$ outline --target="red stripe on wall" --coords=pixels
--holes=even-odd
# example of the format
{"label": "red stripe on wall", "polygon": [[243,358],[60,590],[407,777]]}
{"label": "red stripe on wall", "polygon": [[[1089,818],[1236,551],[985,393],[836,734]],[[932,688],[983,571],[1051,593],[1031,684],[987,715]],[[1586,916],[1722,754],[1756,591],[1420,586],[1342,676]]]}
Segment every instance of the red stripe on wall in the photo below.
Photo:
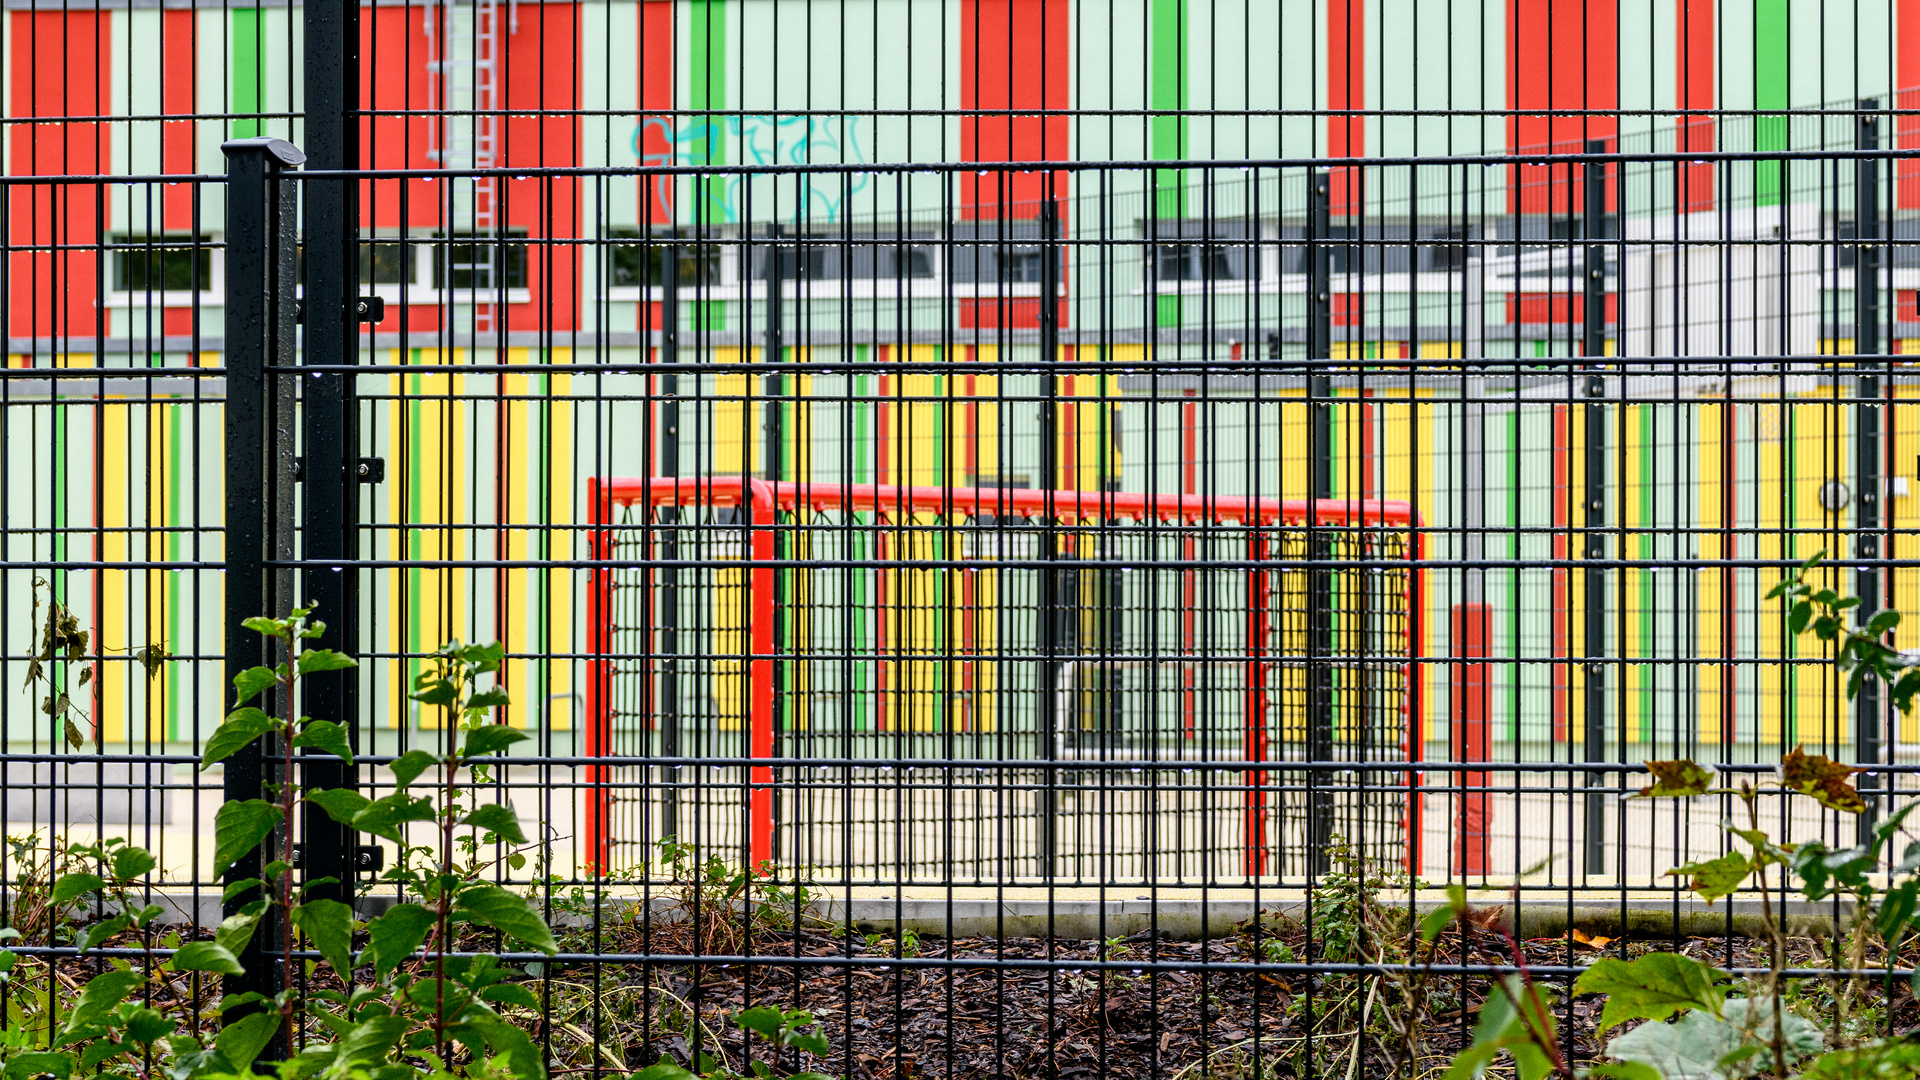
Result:
{"label": "red stripe on wall", "polygon": [[[166,10],[162,14],[162,71],[161,76],[162,112],[171,115],[191,115],[196,111],[197,61],[198,43],[196,11],[189,10]],[[196,123],[162,123],[161,128],[162,167],[167,173],[188,174],[196,172],[195,151]],[[191,185],[170,185],[162,190],[162,227],[169,232],[188,233],[194,228],[193,202],[195,193]]]}
{"label": "red stripe on wall", "polygon": [[[671,110],[674,106],[674,0],[647,0],[640,6],[638,56],[638,99],[642,110]],[[642,116],[636,136],[636,149],[642,165],[659,166],[675,164],[672,138],[675,118],[669,116]],[[672,219],[672,179],[665,177],[640,179],[644,189],[651,191],[651,198],[641,200],[651,223],[669,223]]]}
{"label": "red stripe on wall", "polygon": [[[961,0],[961,108],[965,110],[1065,109],[1069,107],[1070,0]],[[1069,156],[1070,145],[1068,119],[1062,116],[963,117],[960,127],[962,161],[976,162],[1059,160]],[[1026,172],[1010,174],[962,175],[961,217],[1035,219],[1040,201],[1048,192],[1045,173]],[[1067,192],[1067,174],[1054,173],[1052,195],[1063,199]]]}
{"label": "red stripe on wall", "polygon": [[[1616,0],[1508,0],[1508,107],[1512,109],[1616,109],[1617,105],[1618,20]],[[1610,139],[1617,134],[1617,120],[1609,116],[1550,117],[1538,115],[1516,115],[1508,120],[1509,152],[1579,153],[1587,139]],[[1581,179],[1578,167],[1542,167],[1528,165],[1510,170],[1509,211],[1566,214],[1583,209]],[[1615,200],[1613,185],[1607,187],[1609,208]]]}
{"label": "red stripe on wall", "polygon": [[[519,30],[504,36],[507,46],[500,84],[504,108],[511,110],[575,110],[581,106],[578,71],[580,14],[575,4],[553,3],[518,7]],[[513,330],[573,330],[578,323],[580,283],[580,249],[572,245],[546,246],[530,243],[526,262],[530,302],[507,305],[507,326]],[[496,181],[500,221],[536,240],[543,237],[576,238],[581,236],[580,181],[572,178]],[[500,125],[502,164],[507,167],[569,166],[581,160],[582,130],[579,116],[508,115]]]}
{"label": "red stripe on wall", "polygon": [[[1896,0],[1896,84],[1900,91],[1894,95],[1896,107],[1902,110],[1920,110],[1920,0]],[[1896,205],[1901,208],[1920,207],[1920,159],[1903,158],[1896,161]],[[1896,145],[1901,149],[1920,149],[1920,115],[1902,115],[1895,119]]]}
{"label": "red stripe on wall", "polygon": [[[10,116],[106,115],[110,110],[111,12],[10,12],[11,54]],[[9,336],[91,335],[112,329],[97,301],[98,259],[90,250],[20,252],[10,255]],[[88,245],[99,239],[96,222],[108,220],[103,189],[92,185],[15,187],[8,232],[14,245]],[[86,175],[112,172],[107,125],[96,123],[14,124],[10,130],[10,171],[15,175]]]}
{"label": "red stripe on wall", "polygon": [[[1365,17],[1364,0],[1327,0],[1327,109],[1332,110],[1365,109]],[[1365,122],[1363,118],[1336,116],[1327,117],[1328,154],[1335,157],[1358,157],[1365,155]],[[1334,170],[1330,199],[1332,213],[1337,215],[1359,213],[1362,188],[1358,169],[1343,168]]]}
{"label": "red stripe on wall", "polygon": [[[1681,0],[1677,14],[1678,36],[1676,44],[1678,108],[1694,110],[1714,109],[1715,65],[1714,0]],[[1714,195],[1714,166],[1708,163],[1682,166],[1679,173],[1679,202],[1683,212],[1712,210]],[[1681,116],[1677,122],[1676,144],[1679,152],[1713,150],[1716,139],[1715,121],[1709,116]]]}

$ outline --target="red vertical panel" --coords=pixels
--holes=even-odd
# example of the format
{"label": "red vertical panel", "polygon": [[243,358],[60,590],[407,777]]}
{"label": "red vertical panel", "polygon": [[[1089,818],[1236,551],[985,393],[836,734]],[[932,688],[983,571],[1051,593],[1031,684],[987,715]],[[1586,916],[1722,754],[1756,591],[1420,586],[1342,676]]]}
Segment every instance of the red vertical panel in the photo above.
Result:
{"label": "red vertical panel", "polygon": [[[673,0],[646,0],[640,6],[638,56],[638,99],[641,109],[669,111],[674,107],[674,45]],[[642,166],[666,166],[674,164],[671,116],[643,115],[636,138],[636,151]],[[648,222],[665,223],[672,220],[672,180],[668,177],[642,177],[641,182],[652,198],[642,200],[641,206]]]}
{"label": "red vertical panel", "polygon": [[[109,111],[111,12],[11,12],[12,66],[10,117],[104,115]],[[10,254],[9,336],[92,335],[107,324],[98,307],[98,257],[85,249],[58,252],[29,251]],[[84,185],[14,188],[9,234],[15,246],[88,245],[99,239],[99,223],[106,220],[103,188]],[[97,122],[15,124],[8,129],[13,175],[85,175],[111,172],[107,126]]]}
{"label": "red vertical panel", "polygon": [[[429,44],[425,29],[423,8],[411,6],[368,6],[363,9],[361,21],[361,99],[369,110],[427,110],[431,101],[428,84]],[[403,227],[426,235],[442,228],[447,186],[422,179],[402,180],[386,179],[361,183],[360,212],[362,225],[388,237]],[[385,169],[431,169],[439,166],[429,157],[433,134],[432,121],[425,116],[363,116],[360,131],[362,161],[367,167]],[[404,312],[404,325],[409,332],[433,332],[440,328],[441,308],[424,294]],[[392,308],[380,330],[398,330],[403,324],[402,313]]]}
{"label": "red vertical panel", "polygon": [[[1483,661],[1452,664],[1450,715],[1454,718],[1452,735],[1454,760],[1461,762],[1487,762],[1490,748],[1490,694],[1492,685],[1487,664]],[[1488,799],[1485,790],[1488,774],[1478,770],[1460,773],[1454,869],[1462,874],[1484,874],[1487,870]],[[1457,660],[1489,657],[1491,640],[1491,606],[1483,603],[1455,604],[1452,610],[1452,656]]]}
{"label": "red vertical panel", "polygon": [[[162,28],[163,75],[161,80],[162,112],[169,115],[190,116],[196,111],[197,66],[197,19],[195,10],[164,10]],[[195,147],[196,123],[161,124],[162,169],[167,173],[188,174],[196,172]],[[189,184],[165,187],[162,192],[162,226],[167,232],[186,233],[194,229],[193,210],[194,190]]]}
{"label": "red vertical panel", "polygon": [[[1705,110],[1714,108],[1715,67],[1714,0],[1682,0],[1677,13],[1677,69],[1678,107],[1684,110]],[[1713,164],[1689,164],[1680,168],[1679,202],[1683,212],[1705,211],[1714,208]],[[1713,150],[1716,132],[1712,116],[1682,116],[1677,121],[1676,145],[1679,153]]]}
{"label": "red vertical panel", "polygon": [[[961,109],[966,110],[1069,109],[1070,0],[961,0]],[[961,119],[961,160],[974,162],[1060,160],[1070,153],[1069,127],[1065,116],[969,116]],[[962,218],[1034,218],[1047,189],[1043,173],[1025,172],[1016,174],[962,175]],[[1067,174],[1055,173],[1053,195],[1066,197]]]}
{"label": "red vertical panel", "polygon": [[[1365,0],[1327,0],[1327,109],[1332,110],[1365,109]],[[1336,157],[1358,157],[1365,155],[1365,122],[1363,118],[1333,115],[1327,118],[1328,155]],[[1330,194],[1332,213],[1336,215],[1359,213],[1362,190],[1358,169],[1336,169]]]}
{"label": "red vertical panel", "polygon": [[[1895,107],[1902,110],[1920,110],[1920,0],[1896,0],[1896,80]],[[1920,159],[1903,158],[1896,160],[1896,205],[1900,208],[1920,207]],[[1920,149],[1920,115],[1904,115],[1895,118],[1896,146],[1904,150]]]}
{"label": "red vertical panel", "polygon": [[[1612,110],[1618,106],[1617,66],[1618,50],[1617,0],[1508,0],[1508,107],[1515,110]],[[1617,132],[1617,120],[1610,116],[1551,117],[1540,115],[1516,115],[1508,120],[1508,150],[1515,153],[1578,153],[1588,139],[1612,138]],[[1508,209],[1520,212],[1566,214],[1584,209],[1579,167],[1551,169],[1522,165],[1511,172]],[[1609,208],[1614,200],[1613,187],[1608,185]]]}
{"label": "red vertical panel", "polygon": [[[575,330],[579,307],[580,250],[573,245],[541,246],[539,238],[571,239],[580,237],[580,181],[572,178],[497,181],[497,207],[506,227],[524,231],[529,239],[528,278],[530,302],[509,305],[507,325],[511,330]],[[548,3],[518,7],[519,30],[506,35],[505,66],[499,89],[504,108],[511,110],[575,110],[579,108],[580,13],[576,3]],[[505,168],[577,165],[583,141],[578,116],[508,116],[500,121],[501,163]]]}

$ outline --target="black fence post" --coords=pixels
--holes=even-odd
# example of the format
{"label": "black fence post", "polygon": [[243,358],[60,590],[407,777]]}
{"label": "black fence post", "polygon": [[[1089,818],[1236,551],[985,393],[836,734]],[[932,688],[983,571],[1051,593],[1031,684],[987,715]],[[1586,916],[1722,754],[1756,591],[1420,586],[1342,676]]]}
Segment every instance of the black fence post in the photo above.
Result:
{"label": "black fence post", "polygon": [[[1881,516],[1883,434],[1881,362],[1879,279],[1881,229],[1878,158],[1864,155],[1855,161],[1854,353],[1863,359],[1856,361],[1856,528],[1856,591],[1862,620],[1878,610],[1881,594],[1880,568],[1866,564],[1882,559]],[[1873,680],[1865,680],[1855,701],[1856,765],[1871,766],[1880,761],[1884,706],[1880,686]],[[1860,775],[1858,785],[1867,807],[1857,818],[1859,843],[1870,843],[1877,819],[1880,778],[1871,772]],[[1879,150],[1878,99],[1862,99],[1856,133],[1856,150]]]}
{"label": "black fence post", "polygon": [[[1060,274],[1058,205],[1049,195],[1040,209],[1041,266],[1040,297],[1038,316],[1043,389],[1039,427],[1041,488],[1045,495],[1041,527],[1042,560],[1052,564],[1059,560],[1060,537],[1056,493],[1059,489],[1059,380],[1056,369],[1059,354],[1058,297]],[[1039,683],[1040,753],[1049,759],[1059,756],[1061,738],[1058,694],[1061,663],[1063,620],[1071,616],[1062,607],[1078,597],[1061,589],[1060,571],[1051,565],[1041,569],[1038,584],[1040,619],[1038,628],[1041,659]],[[1057,767],[1048,767],[1043,778],[1039,818],[1041,875],[1048,881],[1055,877],[1058,843],[1059,776]]]}
{"label": "black fence post", "polygon": [[[1333,760],[1335,720],[1329,649],[1332,631],[1333,574],[1322,564],[1333,555],[1332,539],[1319,524],[1318,502],[1332,497],[1334,474],[1331,360],[1331,294],[1332,290],[1330,172],[1309,173],[1307,228],[1308,290],[1307,330],[1309,449],[1309,497],[1312,502],[1307,518],[1308,594],[1306,657],[1306,752],[1309,763]],[[1336,806],[1326,777],[1311,767],[1304,776],[1307,792],[1307,861],[1311,875],[1325,874],[1330,868]],[[1265,847],[1265,838],[1249,838],[1248,843]]]}
{"label": "black fence post", "polygon": [[[227,687],[241,670],[277,662],[263,636],[240,625],[247,617],[284,614],[291,606],[291,571],[267,565],[292,556],[292,379],[268,369],[291,366],[295,345],[295,192],[280,176],[304,162],[305,154],[284,140],[252,137],[223,144],[228,160],[228,220],[225,295],[227,350],[224,425],[226,499],[224,633]],[[259,992],[271,998],[286,982],[281,965],[269,963],[261,945],[275,935],[263,926],[238,957],[246,974],[224,978],[226,993]],[[224,762],[223,797],[230,802],[262,798],[268,778],[265,749],[257,740]],[[237,860],[222,876],[227,883],[259,878],[262,864],[258,849]],[[257,887],[231,896],[223,904],[223,914],[232,915],[261,895]],[[224,1014],[229,1023],[247,1014],[240,1008]],[[262,700],[261,707],[272,711],[282,703]],[[283,1044],[267,1053],[284,1058]]]}
{"label": "black fence post", "polygon": [[[355,376],[337,369],[355,362],[360,321],[358,180],[329,180],[306,183],[303,190],[305,261],[304,363],[336,368],[301,381],[304,461],[301,557],[312,562],[302,570],[301,597],[329,627],[319,644],[351,654],[358,652],[359,571],[339,564],[357,557],[359,486],[376,478],[373,464],[360,461]],[[358,168],[359,0],[312,0],[303,6],[305,136],[311,169],[344,170]],[[308,896],[351,902],[356,869],[354,832],[323,813],[304,817],[302,875],[308,880],[334,879],[309,890]],[[358,669],[318,673],[302,681],[304,713],[343,724],[352,746],[359,750]],[[354,770],[329,754],[302,761],[302,784],[311,790],[355,786]]]}
{"label": "black fence post", "polygon": [[[1599,658],[1606,654],[1606,575],[1600,567],[1606,557],[1605,528],[1608,413],[1605,378],[1598,374],[1605,349],[1605,256],[1604,237],[1606,185],[1604,163],[1591,161],[1584,165],[1583,222],[1583,352],[1587,373],[1583,381],[1585,435],[1582,555],[1594,564],[1583,573],[1583,621],[1582,650],[1586,658],[1582,702],[1585,759],[1591,764],[1607,760],[1605,668]],[[1605,872],[1606,777],[1591,771],[1585,776],[1584,839],[1585,872],[1592,875]],[[1604,140],[1588,140],[1587,154],[1604,154],[1608,146]]]}
{"label": "black fence post", "polygon": [[[680,722],[677,641],[678,615],[678,569],[671,563],[678,558],[678,507],[662,506],[657,513],[661,528],[660,557],[669,564],[660,569],[658,598],[646,598],[643,602],[659,604],[659,689],[661,708],[661,754],[671,759],[680,755]],[[677,347],[679,274],[679,248],[669,244],[663,253],[660,356],[666,368],[660,377],[660,407],[658,459],[662,476],[677,477],[679,468]],[[662,836],[679,837],[678,804],[679,767],[669,765],[662,811]],[[704,250],[699,249],[699,265],[704,265]]]}

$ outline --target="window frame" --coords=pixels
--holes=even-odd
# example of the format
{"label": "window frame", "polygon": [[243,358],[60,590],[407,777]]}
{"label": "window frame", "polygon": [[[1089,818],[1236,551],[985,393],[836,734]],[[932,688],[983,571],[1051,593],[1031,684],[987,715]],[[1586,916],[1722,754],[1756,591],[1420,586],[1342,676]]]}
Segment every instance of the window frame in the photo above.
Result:
{"label": "window frame", "polygon": [[[200,235],[150,232],[144,235],[109,234],[105,243],[107,259],[107,279],[101,302],[103,307],[117,308],[167,307],[175,308],[223,306],[225,297],[225,236],[217,232]],[[127,289],[120,286],[121,267],[120,260],[134,252],[147,249],[169,249],[206,252],[208,264],[208,283],[205,289]]]}

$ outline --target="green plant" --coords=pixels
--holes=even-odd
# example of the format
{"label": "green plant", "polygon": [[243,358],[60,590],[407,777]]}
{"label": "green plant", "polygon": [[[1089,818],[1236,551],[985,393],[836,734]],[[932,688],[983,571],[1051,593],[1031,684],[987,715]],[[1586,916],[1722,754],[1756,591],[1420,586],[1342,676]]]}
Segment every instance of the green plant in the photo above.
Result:
{"label": "green plant", "polygon": [[[403,1080],[408,1077],[545,1076],[546,1062],[523,1026],[503,1016],[502,1008],[538,1008],[537,1000],[495,956],[462,945],[462,935],[497,934],[551,955],[555,947],[549,928],[526,900],[482,879],[487,846],[524,843],[519,823],[508,806],[477,805],[458,778],[526,736],[517,730],[481,722],[487,711],[508,701],[504,691],[476,686],[504,657],[500,646],[451,644],[440,650],[412,687],[412,699],[448,714],[449,752],[410,751],[392,764],[395,792],[374,800],[347,789],[309,791],[290,781],[268,787],[265,798],[228,802],[215,816],[215,869],[223,872],[253,852],[265,850],[260,876],[230,883],[224,895],[241,906],[205,941],[152,940],[159,905],[136,906],[135,891],[155,866],[151,853],[113,838],[71,851],[37,905],[9,913],[51,923],[73,915],[91,916],[77,942],[83,955],[126,933],[140,936],[139,959],[114,958],[68,1005],[44,996],[46,1023],[9,1026],[0,1044],[0,1068],[8,1078],[88,1072],[164,1072],[173,1080],[248,1076],[271,1058],[280,1080],[310,1077]],[[283,619],[255,618],[245,625],[269,639],[281,662],[237,675],[235,706],[204,746],[202,768],[213,766],[257,743],[293,778],[301,750],[352,759],[346,729],[332,720],[290,716],[297,686],[309,674],[354,666],[351,657],[306,645],[325,630],[304,608]],[[310,895],[324,880],[295,880],[292,824],[304,813],[321,813],[402,845],[403,856],[383,880],[403,888],[409,899],[362,926],[344,902]],[[241,958],[266,965],[249,948],[264,933],[280,956],[318,955],[300,971],[283,972],[277,993],[226,993],[213,1010],[225,1020],[210,1038],[193,1029],[199,997],[178,993],[182,986],[245,973]],[[432,826],[437,842],[407,846],[407,825]],[[442,780],[431,797],[413,794],[413,784],[434,768]],[[22,961],[12,951],[0,951],[0,978],[14,978]],[[39,861],[26,872],[45,877],[47,865]],[[19,937],[18,926],[0,932],[5,941]],[[332,988],[313,976],[329,969]]]}
{"label": "green plant", "polygon": [[[767,1048],[776,1059],[784,1052],[795,1054],[803,1052],[824,1058],[832,1048],[809,1011],[759,1007],[744,1010],[734,1015],[733,1023]],[[670,1063],[653,1065],[634,1074],[632,1080],[744,1080],[749,1076],[763,1080],[774,1076],[774,1063],[748,1055],[748,1074],[734,1072],[722,1058],[703,1053],[698,1055],[698,1073]],[[828,1075],[812,1072],[785,1074],[795,1080],[836,1080]]]}
{"label": "green plant", "polygon": [[[1598,1031],[1602,1035],[1628,1020],[1642,1023],[1605,1043],[1611,1062],[1592,1067],[1584,1075],[1632,1080],[1737,1080],[1764,1071],[1782,1079],[1797,1067],[1802,1078],[1920,1077],[1920,1052],[1903,1039],[1876,1039],[1848,1020],[1870,939],[1878,939],[1893,959],[1912,929],[1920,890],[1920,843],[1910,843],[1889,869],[1886,854],[1903,829],[1911,804],[1874,825],[1864,843],[1836,851],[1820,842],[1778,843],[1760,825],[1760,795],[1769,788],[1813,800],[1829,810],[1858,815],[1867,805],[1850,778],[1860,770],[1796,748],[1785,755],[1774,778],[1719,786],[1714,772],[1688,760],[1648,762],[1652,780],[1635,798],[1734,797],[1745,810],[1745,821],[1723,826],[1744,848],[1673,869],[1708,903],[1733,894],[1757,878],[1767,962],[1765,975],[1740,987],[1724,970],[1674,952],[1653,952],[1632,960],[1607,956],[1590,965],[1573,984],[1572,993],[1604,995]],[[1849,699],[1874,684],[1886,687],[1896,708],[1907,713],[1920,689],[1920,669],[1886,639],[1902,619],[1897,611],[1860,612],[1858,600],[1808,582],[1822,559],[1817,554],[1772,588],[1768,598],[1786,601],[1788,629],[1832,643]],[[1574,1072],[1562,1056],[1544,992],[1529,978],[1516,943],[1517,973],[1501,981],[1482,1007],[1472,1045],[1453,1061],[1448,1080],[1481,1076],[1502,1053],[1510,1057],[1521,1080],[1557,1075],[1573,1080]],[[1829,945],[1834,966],[1850,972],[1841,991],[1833,995],[1834,1023],[1827,1032],[1789,1007],[1807,995],[1782,987],[1785,938],[1770,895],[1794,884],[1811,901],[1845,894],[1854,904],[1844,957],[1836,940]],[[1454,888],[1446,905],[1423,922],[1422,937],[1429,942],[1450,922],[1468,926],[1463,891]]]}

